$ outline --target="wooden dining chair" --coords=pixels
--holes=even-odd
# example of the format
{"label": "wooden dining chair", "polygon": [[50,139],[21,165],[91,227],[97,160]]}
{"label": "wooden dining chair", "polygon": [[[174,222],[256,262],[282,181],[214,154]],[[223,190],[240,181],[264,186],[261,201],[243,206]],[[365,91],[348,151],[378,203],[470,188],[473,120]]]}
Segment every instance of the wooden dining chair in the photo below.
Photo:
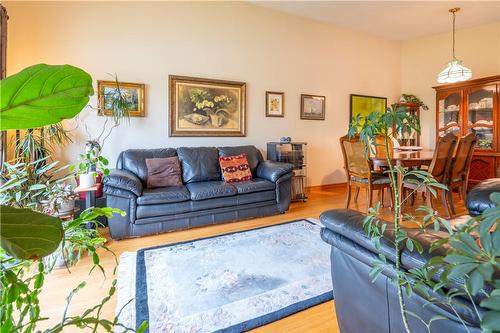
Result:
{"label": "wooden dining chair", "polygon": [[[453,158],[453,154],[458,140],[458,138],[454,133],[449,133],[444,136],[439,138],[434,153],[431,163],[427,171],[440,183],[447,185],[450,175]],[[427,204],[434,209],[432,202],[432,194],[427,189],[409,181],[411,178],[419,180],[411,175],[410,175],[405,177],[403,185],[406,193],[408,190],[420,192],[425,192]],[[449,199],[449,190],[442,190],[435,188],[441,192],[441,199],[447,215],[450,216],[451,209]]]}
{"label": "wooden dining chair", "polygon": [[455,208],[453,202],[452,193],[454,189],[458,187],[460,196],[463,201],[466,197],[468,180],[472,157],[477,140],[477,137],[472,133],[469,134],[459,139],[451,168],[450,175],[447,185],[449,189],[448,194],[448,198],[453,215],[455,215]]}
{"label": "wooden dining chair", "polygon": [[368,208],[372,206],[373,200],[373,191],[381,190],[381,201],[384,201],[384,188],[390,188],[390,178],[380,173],[374,172],[372,164],[365,154],[365,145],[359,141],[359,136],[351,138],[347,136],[340,137],[340,143],[344,161],[344,167],[347,178],[347,191],[346,208],[349,208],[351,197],[352,186],[356,188],[355,199],[356,203],[360,188],[364,188],[366,191]]}

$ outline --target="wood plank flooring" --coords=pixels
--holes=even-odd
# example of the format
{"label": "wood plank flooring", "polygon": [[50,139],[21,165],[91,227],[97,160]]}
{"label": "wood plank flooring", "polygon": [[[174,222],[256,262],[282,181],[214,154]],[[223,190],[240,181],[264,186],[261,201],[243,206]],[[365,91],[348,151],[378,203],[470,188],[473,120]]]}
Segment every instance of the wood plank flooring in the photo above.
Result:
{"label": "wood plank flooring", "polygon": [[[318,218],[322,211],[335,208],[343,208],[345,201],[345,184],[315,188],[311,188],[308,202],[293,203],[290,209],[286,214],[188,230],[168,233],[152,236],[116,241],[110,239],[107,245],[118,257],[124,252],[137,250],[146,247],[194,239],[275,224],[296,219],[311,217]],[[76,314],[98,303],[106,295],[111,283],[116,277],[112,274],[116,258],[108,252],[100,251],[101,262],[107,273],[106,279],[97,269],[88,275],[92,262],[90,258],[84,258],[69,272],[65,269],[56,270],[48,276],[41,298],[42,315],[52,318],[43,325],[48,327],[56,323],[61,316],[65,305],[65,299],[72,288],[76,287],[81,281],[87,281],[87,286],[76,295],[71,304],[69,312]],[[303,311],[270,324],[257,328],[252,332],[325,332],[334,333],[339,331],[336,319],[333,300]],[[114,316],[116,298],[114,296],[104,309],[103,316],[110,319]],[[366,211],[365,195],[360,194],[358,203],[353,203],[350,208],[362,211]],[[384,208],[384,214],[390,219],[390,209]],[[463,205],[459,204],[458,209],[463,213]]]}

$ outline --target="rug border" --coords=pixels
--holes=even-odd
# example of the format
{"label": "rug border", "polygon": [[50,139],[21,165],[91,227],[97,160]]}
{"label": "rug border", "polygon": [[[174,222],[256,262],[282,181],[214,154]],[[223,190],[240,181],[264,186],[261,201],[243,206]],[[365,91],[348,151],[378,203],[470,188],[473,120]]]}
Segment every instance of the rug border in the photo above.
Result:
{"label": "rug border", "polygon": [[[236,231],[210,236],[172,243],[155,246],[139,249],[136,253],[136,275],[135,298],[136,320],[136,329],[141,325],[144,320],[149,320],[149,315],[148,300],[146,278],[146,271],[144,255],[145,251],[168,247],[196,241],[200,241],[239,233],[258,230],[276,226],[305,221],[311,224],[321,226],[320,224],[305,218],[293,220],[255,228]],[[333,287],[332,290],[323,294],[292,304],[286,307],[259,317],[253,318],[241,323],[236,324],[232,326],[215,331],[223,333],[240,332],[252,329],[275,321],[281,319],[310,307],[326,302],[333,299]],[[144,332],[149,333],[149,326]],[[138,290],[142,291],[140,294]]]}

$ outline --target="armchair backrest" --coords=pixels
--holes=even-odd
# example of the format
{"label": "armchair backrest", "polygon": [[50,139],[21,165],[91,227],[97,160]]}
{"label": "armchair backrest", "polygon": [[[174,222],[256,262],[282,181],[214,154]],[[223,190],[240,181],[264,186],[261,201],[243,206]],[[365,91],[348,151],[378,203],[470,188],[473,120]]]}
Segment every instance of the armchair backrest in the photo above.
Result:
{"label": "armchair backrest", "polygon": [[344,167],[348,176],[354,176],[362,178],[369,178],[371,174],[371,166],[369,161],[365,155],[365,145],[359,141],[359,137],[357,136],[350,138],[347,135],[340,138],[340,143],[343,156],[344,160]]}

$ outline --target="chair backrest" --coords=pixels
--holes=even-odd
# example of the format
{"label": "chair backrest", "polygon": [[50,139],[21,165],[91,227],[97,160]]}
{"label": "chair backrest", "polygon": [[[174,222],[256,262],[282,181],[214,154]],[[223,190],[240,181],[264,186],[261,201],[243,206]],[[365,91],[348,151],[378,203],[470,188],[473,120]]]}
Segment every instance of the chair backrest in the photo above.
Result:
{"label": "chair backrest", "polygon": [[[377,135],[374,140],[375,152],[377,158],[386,158],[387,156],[385,146],[385,137],[380,135]],[[392,155],[394,150],[394,145],[393,141],[389,137],[388,142],[389,155],[392,159]]]}
{"label": "chair backrest", "polygon": [[350,176],[354,176],[364,178],[370,178],[371,174],[371,166],[369,161],[365,155],[365,145],[359,141],[359,136],[356,136],[350,139],[347,135],[340,138],[340,142],[341,148],[343,154],[344,162],[344,167],[349,177]]}
{"label": "chair backrest", "polygon": [[477,140],[477,137],[473,133],[469,133],[469,134],[459,139],[454,159],[451,170],[451,180],[456,180],[454,179],[460,178],[465,181],[467,178],[469,173],[472,157]]}
{"label": "chair backrest", "polygon": [[454,134],[450,132],[444,136],[439,138],[438,142],[437,142],[432,161],[429,167],[429,171],[436,180],[442,183],[446,182],[449,176],[452,162],[453,158],[453,153],[458,140],[458,137]]}

